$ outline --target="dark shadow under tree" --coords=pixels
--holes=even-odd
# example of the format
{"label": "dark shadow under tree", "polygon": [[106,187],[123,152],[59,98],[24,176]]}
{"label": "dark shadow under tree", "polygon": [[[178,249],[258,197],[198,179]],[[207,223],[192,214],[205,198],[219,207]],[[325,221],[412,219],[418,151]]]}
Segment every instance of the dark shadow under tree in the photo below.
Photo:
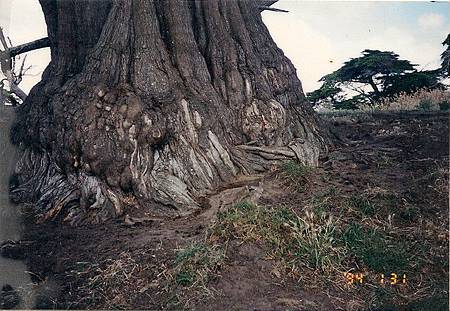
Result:
{"label": "dark shadow under tree", "polygon": [[135,196],[140,207],[152,213],[187,214],[200,207],[199,200],[219,185],[240,175],[262,172],[285,160],[296,159],[313,166],[317,165],[319,153],[327,147],[313,112],[307,103],[293,65],[275,44],[261,18],[262,5],[269,6],[276,1],[235,1],[220,0],[202,1],[138,1],[126,0],[108,1],[40,0],[47,24],[51,50],[51,62],[38,83],[18,111],[18,118],[12,131],[13,141],[21,146],[23,154],[11,183],[13,199],[18,202],[33,202],[43,219],[50,219],[59,214],[74,222],[81,220],[98,221],[123,214],[129,196]]}

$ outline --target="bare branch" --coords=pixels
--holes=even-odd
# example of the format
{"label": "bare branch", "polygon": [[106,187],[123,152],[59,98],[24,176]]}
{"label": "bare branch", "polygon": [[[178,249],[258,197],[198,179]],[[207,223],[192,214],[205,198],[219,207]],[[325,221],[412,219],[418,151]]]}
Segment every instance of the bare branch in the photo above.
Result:
{"label": "bare branch", "polygon": [[16,95],[23,101],[26,99],[27,95],[15,82],[13,72],[11,71],[6,71],[6,73],[5,73],[8,80],[9,85],[9,89],[10,93],[14,93]]}
{"label": "bare branch", "polygon": [[5,38],[3,32],[3,28],[0,27],[0,42],[2,43],[3,47],[3,48],[5,51],[8,50],[9,47],[8,46]]}
{"label": "bare branch", "polygon": [[277,0],[259,0],[259,4],[258,8],[260,12],[262,12],[266,10],[278,12],[284,12],[286,13],[290,11],[270,7],[275,3],[279,1]]}
{"label": "bare branch", "polygon": [[279,1],[280,0],[260,0],[261,5],[264,6],[270,6]]}
{"label": "bare branch", "polygon": [[18,104],[17,97],[22,101],[26,100],[27,95],[19,86],[25,74],[32,66],[25,68],[26,56],[22,60],[19,71],[16,71],[16,65],[20,58],[18,55],[34,50],[50,46],[50,42],[48,38],[44,38],[14,47],[12,45],[10,38],[8,38],[9,46],[1,27],[0,29],[0,42],[3,47],[3,51],[0,47],[0,58],[1,70],[6,77],[9,85],[9,90],[6,90],[4,86],[4,78],[1,82],[0,90],[2,99],[2,102],[7,101],[11,102],[13,104]]}
{"label": "bare branch", "polygon": [[260,6],[258,7],[260,11],[261,12],[266,10],[270,11],[281,12],[288,13],[289,11],[281,9],[269,7],[270,6]]}
{"label": "bare branch", "polygon": [[48,47],[50,46],[50,42],[48,38],[43,38],[31,42],[14,47],[9,48],[5,51],[4,51],[0,57],[0,59],[2,58],[9,57],[11,58],[16,56],[30,51]]}
{"label": "bare branch", "polygon": [[[10,70],[11,70],[11,58],[9,57],[3,57],[3,53],[5,53],[5,52],[0,50],[0,68],[2,72],[6,75],[6,72]],[[3,29],[0,27],[0,42],[3,46],[3,47],[6,52],[8,50],[8,46],[5,38],[3,33]]]}
{"label": "bare branch", "polygon": [[24,74],[30,67],[29,68],[24,70],[24,67],[27,55],[26,54],[22,62],[19,72],[16,76],[15,80],[15,84],[20,84],[22,80]]}

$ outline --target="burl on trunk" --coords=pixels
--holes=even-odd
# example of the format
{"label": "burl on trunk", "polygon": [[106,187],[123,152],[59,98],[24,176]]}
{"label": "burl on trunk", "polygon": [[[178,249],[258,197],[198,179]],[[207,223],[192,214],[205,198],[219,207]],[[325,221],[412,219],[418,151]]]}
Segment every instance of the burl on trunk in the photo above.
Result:
{"label": "burl on trunk", "polygon": [[40,0],[47,25],[51,48],[51,63],[18,112],[18,118],[12,132],[13,141],[23,147],[23,154],[11,183],[13,200],[20,202],[33,202],[44,220],[60,215],[71,221],[98,221],[121,214],[131,197],[142,208],[152,212],[185,214],[199,208],[198,199],[225,181],[229,181],[240,174],[251,174],[265,171],[283,161],[295,159],[312,166],[317,165],[319,153],[326,148],[324,137],[319,131],[316,117],[306,101],[294,67],[273,41],[261,18],[261,4],[269,5],[276,1],[182,0],[120,0],[110,1]]}

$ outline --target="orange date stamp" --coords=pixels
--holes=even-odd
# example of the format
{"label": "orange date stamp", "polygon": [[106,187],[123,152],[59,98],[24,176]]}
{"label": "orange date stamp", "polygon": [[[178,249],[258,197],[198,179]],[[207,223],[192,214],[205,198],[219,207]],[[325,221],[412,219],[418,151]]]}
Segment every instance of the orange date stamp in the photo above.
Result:
{"label": "orange date stamp", "polygon": [[360,273],[356,272],[356,273],[345,272],[344,275],[347,284],[351,285],[352,284],[362,284],[366,283],[370,279],[374,279],[378,283],[382,285],[407,285],[407,278],[406,274],[391,273],[385,274],[381,274],[371,275],[364,273]]}

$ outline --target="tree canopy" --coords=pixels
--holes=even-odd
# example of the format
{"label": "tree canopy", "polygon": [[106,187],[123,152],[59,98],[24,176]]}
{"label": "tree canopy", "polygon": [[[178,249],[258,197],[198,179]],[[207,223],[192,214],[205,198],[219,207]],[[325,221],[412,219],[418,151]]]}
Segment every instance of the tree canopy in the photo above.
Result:
{"label": "tree canopy", "polygon": [[400,93],[412,93],[418,90],[423,88],[432,89],[441,86],[439,82],[439,70],[434,70],[430,71],[416,71],[402,75],[398,75],[385,78],[384,85],[383,96],[393,96]]}
{"label": "tree canopy", "polygon": [[[366,97],[372,101],[381,95],[383,85],[387,78],[400,75],[414,71],[414,65],[407,60],[400,60],[398,55],[393,52],[387,51],[371,50],[367,49],[362,52],[362,56],[350,59],[340,68],[332,73],[322,77],[320,81],[323,81],[331,85],[339,86],[342,85],[355,91]],[[364,90],[364,86],[370,86],[372,92]]]}
{"label": "tree canopy", "polygon": [[325,102],[329,102],[333,105],[341,100],[342,100],[342,95],[339,94],[343,91],[340,87],[333,86],[327,83],[324,83],[320,88],[312,92],[307,93],[307,97],[310,102],[314,105],[318,105]]}
{"label": "tree canopy", "polygon": [[[443,86],[439,82],[440,76],[443,69],[424,71],[418,71],[415,69],[416,65],[407,60],[399,59],[399,55],[391,51],[384,51],[367,49],[362,52],[360,57],[353,58],[344,63],[342,67],[320,79],[324,83],[319,89],[307,94],[309,101],[314,105],[319,105],[325,103],[330,103],[335,109],[355,109],[362,104],[371,104],[383,97],[387,97],[394,96],[400,93],[411,93],[423,88],[431,89]],[[446,66],[448,72],[449,51],[448,50],[442,54],[443,63],[442,68]],[[448,36],[444,44],[450,40]]]}

